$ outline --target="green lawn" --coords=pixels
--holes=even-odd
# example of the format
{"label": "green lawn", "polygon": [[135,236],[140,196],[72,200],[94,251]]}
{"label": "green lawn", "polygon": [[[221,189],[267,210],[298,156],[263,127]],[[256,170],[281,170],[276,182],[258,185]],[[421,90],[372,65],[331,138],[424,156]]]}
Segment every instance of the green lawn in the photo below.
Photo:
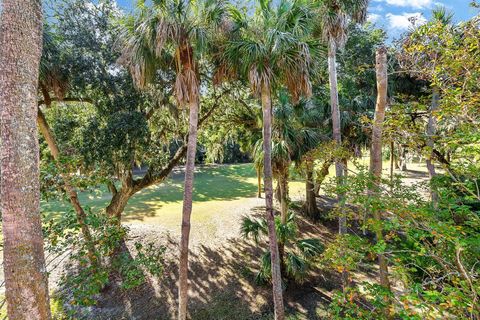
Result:
{"label": "green lawn", "polygon": [[[252,164],[236,164],[234,165],[226,165],[204,166],[198,168],[195,177],[194,202],[194,219],[200,219],[204,216],[210,214],[213,209],[222,210],[242,199],[255,197],[257,189],[257,178]],[[124,222],[142,221],[150,223],[168,223],[171,218],[177,223],[182,208],[183,188],[183,173],[174,173],[167,180],[160,184],[143,190],[131,198],[124,214]],[[81,204],[94,210],[103,210],[109,202],[112,197],[105,187],[100,187],[94,192],[80,192],[79,197]],[[41,209],[49,218],[71,209],[69,201],[42,201]],[[303,188],[303,183],[293,181],[290,186],[291,193],[300,192]]]}
{"label": "green lawn", "polygon": [[[203,222],[215,219],[215,215],[220,213],[234,210],[240,206],[244,205],[247,200],[256,197],[257,185],[257,180],[253,164],[236,164],[234,165],[222,165],[202,166],[198,167],[195,176],[194,203],[193,209],[192,222]],[[182,208],[183,188],[183,173],[173,173],[167,180],[160,184],[147,188],[136,194],[131,198],[123,216],[124,222],[141,222],[153,224],[160,224],[166,226],[177,226],[179,222]],[[80,192],[79,196],[81,204],[85,207],[89,207],[93,210],[104,210],[112,197],[105,187],[100,187],[94,192]],[[41,207],[47,218],[57,216],[70,209],[70,202],[66,201],[42,201]],[[292,180],[289,184],[289,193],[292,198],[297,198],[304,195],[305,186],[301,178],[292,170]],[[411,164],[408,169],[424,171],[423,166]],[[388,162],[384,161],[384,174],[388,174]],[[368,164],[368,158],[362,158],[359,162],[363,165]],[[334,170],[332,165],[329,176],[334,176]],[[354,165],[349,165],[349,169],[355,170]]]}

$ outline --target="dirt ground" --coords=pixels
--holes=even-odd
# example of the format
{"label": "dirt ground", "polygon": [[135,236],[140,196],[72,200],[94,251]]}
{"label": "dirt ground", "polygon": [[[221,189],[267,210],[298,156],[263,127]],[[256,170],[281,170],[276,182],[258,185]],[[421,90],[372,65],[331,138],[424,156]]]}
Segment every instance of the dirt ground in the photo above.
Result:
{"label": "dirt ground", "polygon": [[[207,244],[201,243],[198,237],[192,242],[190,260],[190,271],[189,310],[191,319],[268,319],[271,308],[269,304],[271,300],[269,286],[258,286],[254,284],[254,274],[258,267],[258,258],[264,248],[256,246],[253,242],[244,240],[239,237],[239,227],[242,214],[238,214],[235,221],[226,219],[231,223],[213,234]],[[152,241],[167,246],[167,261],[163,276],[159,279],[148,278],[148,283],[133,291],[123,291],[114,285],[100,300],[99,304],[84,313],[86,319],[174,319],[177,305],[177,256],[179,236],[155,226],[131,225],[127,247],[134,256],[133,241],[141,239],[146,242]],[[314,270],[303,285],[289,285],[285,296],[287,308],[298,313],[304,314],[306,319],[317,319],[316,313],[327,304],[330,292],[337,287],[335,283],[336,275]],[[316,237],[327,243],[332,237],[332,231],[321,225],[317,225],[301,218],[298,222],[303,238]],[[264,212],[262,206],[256,206],[250,209],[250,215],[259,216]]]}

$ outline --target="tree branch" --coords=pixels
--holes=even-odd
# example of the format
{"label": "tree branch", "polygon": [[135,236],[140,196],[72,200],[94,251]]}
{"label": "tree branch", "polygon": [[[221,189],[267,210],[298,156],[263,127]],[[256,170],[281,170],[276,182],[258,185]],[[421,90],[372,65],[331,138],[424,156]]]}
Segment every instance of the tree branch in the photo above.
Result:
{"label": "tree branch", "polygon": [[[188,133],[183,138],[183,144],[177,151],[173,157],[166,166],[163,167],[160,171],[156,172],[154,168],[150,167],[145,175],[141,178],[133,181],[133,192],[135,193],[147,187],[160,182],[164,180],[173,169],[174,167],[178,165],[185,155],[187,150],[187,146],[186,142],[188,138]],[[200,129],[201,125],[209,118],[218,107],[220,98],[225,94],[231,91],[227,90],[220,95],[216,97],[213,106],[199,119],[198,124],[198,129]]]}
{"label": "tree branch", "polygon": [[77,102],[93,104],[93,100],[89,99],[90,98],[85,98],[69,97],[61,99],[54,97],[55,98],[50,98],[50,102],[43,100],[38,101],[38,106],[45,105],[49,106],[51,102],[55,102],[53,101],[60,102]]}

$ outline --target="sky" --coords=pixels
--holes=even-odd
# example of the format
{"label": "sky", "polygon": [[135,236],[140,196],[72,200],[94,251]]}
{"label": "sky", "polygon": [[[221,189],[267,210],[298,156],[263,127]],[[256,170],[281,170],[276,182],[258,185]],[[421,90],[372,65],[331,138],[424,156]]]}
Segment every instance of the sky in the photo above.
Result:
{"label": "sky", "polygon": [[470,18],[480,12],[478,9],[470,7],[471,0],[442,0],[438,1],[434,0],[370,0],[368,19],[369,21],[386,30],[390,39],[396,38],[411,27],[410,18],[414,18],[417,24],[423,23],[431,17],[432,9],[439,6],[443,6],[450,12],[454,14],[454,21],[459,22]]}
{"label": "sky", "polygon": [[[417,24],[422,23],[429,19],[431,15],[431,11],[437,6],[443,6],[449,11],[454,13],[454,21],[459,21],[466,20],[474,16],[475,14],[480,13],[479,9],[475,9],[470,6],[471,0],[370,0],[368,20],[387,31],[388,36],[390,40],[400,36],[403,32],[407,31],[410,26],[409,18],[414,17]],[[117,0],[118,4],[122,7],[128,10],[136,0]]]}

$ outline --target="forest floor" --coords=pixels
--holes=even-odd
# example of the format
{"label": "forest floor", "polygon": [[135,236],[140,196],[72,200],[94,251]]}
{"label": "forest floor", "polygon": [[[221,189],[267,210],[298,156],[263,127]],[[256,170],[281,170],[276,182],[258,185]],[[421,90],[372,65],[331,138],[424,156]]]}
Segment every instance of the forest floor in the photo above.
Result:
{"label": "forest floor", "polygon": [[[210,319],[271,319],[270,288],[254,285],[254,277],[261,254],[265,247],[240,238],[240,226],[243,215],[261,217],[264,211],[264,199],[255,197],[257,191],[255,172],[251,164],[199,167],[195,176],[195,194],[192,218],[191,235],[189,310],[191,319],[205,320]],[[176,312],[177,300],[177,257],[180,229],[183,174],[179,169],[164,183],[147,189],[134,196],[125,211],[123,224],[129,228],[126,252],[135,257],[135,242],[152,243],[166,247],[164,272],[160,278],[148,276],[145,284],[133,290],[122,290],[115,281],[104,293],[96,306],[82,310],[85,319],[173,319]],[[286,306],[290,319],[324,319],[327,307],[334,290],[339,288],[340,280],[337,274],[316,268],[310,272],[302,285],[288,284],[285,296]],[[298,215],[299,230],[302,238],[319,238],[326,244],[334,238],[337,228],[334,221],[323,224],[311,222]],[[108,194],[100,189],[97,193],[81,193],[80,198],[82,203],[95,209],[103,208],[108,201]],[[406,183],[419,182],[427,178],[425,166],[411,164],[407,172],[402,172]],[[290,196],[297,207],[304,199],[304,183],[294,176],[290,186]],[[52,217],[68,208],[68,204],[57,202],[42,203],[42,210]],[[363,273],[355,275],[357,281],[374,281],[376,274],[375,265]],[[327,212],[334,203],[325,197],[320,197],[316,201],[323,212]],[[50,277],[51,289],[55,288],[60,273],[56,270]]]}

